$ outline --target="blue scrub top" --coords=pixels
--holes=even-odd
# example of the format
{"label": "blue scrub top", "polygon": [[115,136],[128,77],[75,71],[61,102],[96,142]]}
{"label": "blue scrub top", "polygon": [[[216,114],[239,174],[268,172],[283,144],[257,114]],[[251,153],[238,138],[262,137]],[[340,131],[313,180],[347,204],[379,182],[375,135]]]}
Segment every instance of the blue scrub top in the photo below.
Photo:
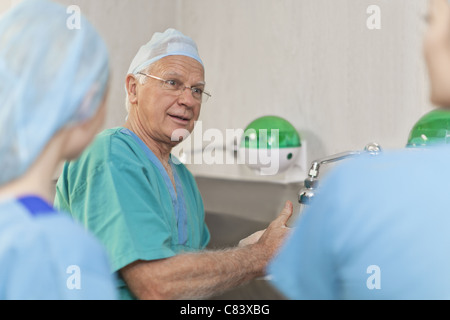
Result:
{"label": "blue scrub top", "polygon": [[450,299],[450,293],[450,147],[425,149],[411,149],[387,152],[376,157],[366,156],[343,163],[324,178],[311,205],[305,210],[296,223],[293,232],[269,267],[274,285],[290,299]]}
{"label": "blue scrub top", "polygon": [[35,196],[28,196],[17,199],[4,199],[0,201],[0,300],[41,300],[48,299],[52,300],[69,299],[117,299],[115,284],[105,250],[94,237],[89,234],[66,215],[55,211],[50,205],[40,198]]}

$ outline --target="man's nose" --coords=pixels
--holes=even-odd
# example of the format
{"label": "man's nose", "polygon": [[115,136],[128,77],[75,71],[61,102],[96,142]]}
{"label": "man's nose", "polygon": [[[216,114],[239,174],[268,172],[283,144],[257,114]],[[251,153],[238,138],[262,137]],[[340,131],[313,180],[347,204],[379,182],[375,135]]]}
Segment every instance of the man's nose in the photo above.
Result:
{"label": "man's nose", "polygon": [[178,99],[180,103],[185,105],[189,107],[193,107],[198,103],[197,99],[194,98],[192,94],[192,89],[188,87],[185,87],[180,94]]}

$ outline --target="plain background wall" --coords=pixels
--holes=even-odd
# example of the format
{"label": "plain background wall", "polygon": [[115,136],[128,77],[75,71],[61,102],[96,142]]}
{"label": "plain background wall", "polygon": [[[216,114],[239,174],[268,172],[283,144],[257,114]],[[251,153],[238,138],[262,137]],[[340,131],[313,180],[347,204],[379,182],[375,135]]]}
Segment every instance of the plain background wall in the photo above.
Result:
{"label": "plain background wall", "polygon": [[[428,99],[428,82],[422,52],[422,38],[426,26],[424,18],[428,2],[421,0],[57,0],[64,5],[76,4],[99,30],[110,48],[112,73],[109,101],[109,112],[105,128],[123,124],[126,114],[124,104],[125,97],[124,80],[130,63],[140,46],[149,40],[154,32],[173,27],[192,37],[197,43],[206,67],[207,86],[214,96],[201,110],[202,129],[216,128],[225,133],[226,129],[244,128],[255,118],[268,114],[284,117],[293,124],[308,143],[308,160],[348,150],[362,149],[367,142],[376,141],[386,149],[404,148],[411,127],[420,117],[431,109]],[[365,24],[370,15],[366,11],[370,5],[378,5],[381,10],[381,30],[369,30]],[[0,0],[0,11],[17,1]]]}

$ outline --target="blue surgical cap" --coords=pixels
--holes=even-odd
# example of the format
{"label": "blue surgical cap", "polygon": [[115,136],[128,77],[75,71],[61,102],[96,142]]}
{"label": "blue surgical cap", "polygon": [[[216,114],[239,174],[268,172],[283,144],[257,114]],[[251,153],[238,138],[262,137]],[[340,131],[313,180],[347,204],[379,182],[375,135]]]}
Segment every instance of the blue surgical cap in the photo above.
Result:
{"label": "blue surgical cap", "polygon": [[203,66],[203,63],[199,55],[197,46],[194,41],[177,30],[170,28],[162,33],[158,32],[154,34],[151,40],[140,48],[137,54],[133,60],[128,71],[128,74],[136,74],[157,61],[167,56],[180,55],[189,57],[195,59]]}
{"label": "blue surgical cap", "polygon": [[[105,44],[92,25],[80,13],[70,11],[60,5],[47,0],[24,0],[4,15],[0,20],[0,185],[19,177],[30,167],[56,132],[66,126],[84,121],[92,117],[103,100],[109,76],[108,52]],[[74,15],[79,14],[79,25],[69,24]]]}

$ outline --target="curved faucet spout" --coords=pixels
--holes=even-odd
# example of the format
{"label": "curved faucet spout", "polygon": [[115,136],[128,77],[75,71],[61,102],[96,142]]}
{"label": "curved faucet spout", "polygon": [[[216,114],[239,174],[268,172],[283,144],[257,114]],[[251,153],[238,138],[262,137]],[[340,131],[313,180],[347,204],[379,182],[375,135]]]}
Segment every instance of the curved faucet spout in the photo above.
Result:
{"label": "curved faucet spout", "polygon": [[364,150],[354,151],[349,151],[340,153],[330,156],[328,156],[312,162],[308,175],[304,182],[304,187],[299,193],[299,197],[298,201],[302,204],[309,204],[315,194],[314,191],[318,185],[318,179],[317,179],[321,165],[331,163],[342,160],[359,155],[368,153],[374,155],[376,155],[381,152],[381,148],[379,144],[375,143],[370,143],[365,146]]}

